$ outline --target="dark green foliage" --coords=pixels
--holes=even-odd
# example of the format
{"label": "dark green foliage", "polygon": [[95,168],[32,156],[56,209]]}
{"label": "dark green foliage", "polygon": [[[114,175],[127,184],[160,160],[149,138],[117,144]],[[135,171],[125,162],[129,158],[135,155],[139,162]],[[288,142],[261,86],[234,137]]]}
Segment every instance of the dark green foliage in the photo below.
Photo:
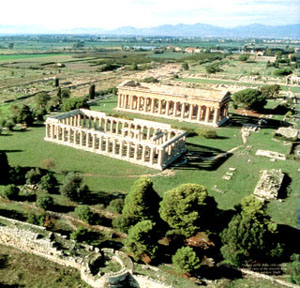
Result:
{"label": "dark green foliage", "polygon": [[19,192],[19,188],[14,184],[11,184],[7,186],[4,189],[3,193],[3,197],[10,200],[15,200],[18,196]]}
{"label": "dark green foliage", "polygon": [[59,78],[55,78],[55,87],[59,87]]}
{"label": "dark green foliage", "polygon": [[289,281],[291,281],[293,283],[300,285],[300,255],[298,254],[293,254],[290,259],[291,261],[291,262],[286,264],[283,268],[285,272],[285,273],[289,275]]}
{"label": "dark green foliage", "polygon": [[234,216],[225,230],[221,234],[221,238],[224,245],[221,247],[221,252],[226,262],[237,267],[249,259],[261,259],[279,257],[283,252],[280,244],[277,240],[277,225],[270,221],[270,217],[266,213],[264,204],[252,195],[245,198],[241,203],[241,205],[235,208],[241,213]]}
{"label": "dark green foliage", "polygon": [[282,68],[280,69],[276,70],[272,73],[276,76],[286,76],[292,74],[292,70],[289,68]]}
{"label": "dark green foliage", "polygon": [[50,98],[49,94],[45,92],[40,92],[42,93],[38,93],[35,97],[35,102],[37,106],[41,108],[45,108],[45,107],[50,99]]}
{"label": "dark green foliage", "polygon": [[108,63],[109,64],[104,64],[97,68],[96,71],[97,72],[102,72],[111,71],[115,70],[120,67],[119,65]]}
{"label": "dark green foliage", "polygon": [[133,183],[130,191],[125,199],[125,204],[122,213],[123,216],[131,218],[134,223],[145,220],[157,220],[159,217],[158,213],[159,205],[160,198],[153,188],[153,182],[148,178],[141,178]]}
{"label": "dark green foliage", "polygon": [[61,92],[61,99],[69,99],[71,95],[71,93],[70,89],[66,88],[64,89],[62,89]]}
{"label": "dark green foliage", "polygon": [[35,168],[33,169],[32,169],[27,172],[25,176],[26,180],[26,184],[29,184],[34,185],[39,183],[42,176],[42,172],[41,172],[40,168]]}
{"label": "dark green foliage", "polygon": [[121,213],[124,206],[125,201],[123,200],[125,199],[117,198],[119,199],[114,199],[110,201],[109,206],[107,208],[109,211],[117,213]]}
{"label": "dark green foliage", "polygon": [[218,63],[212,63],[214,64],[207,65],[205,68],[207,73],[211,74],[215,74],[214,73],[223,71],[220,67]]}
{"label": "dark green foliage", "polygon": [[178,249],[176,253],[172,258],[172,262],[176,270],[177,271],[182,273],[186,272],[191,273],[200,268],[201,264],[200,261],[192,247],[183,247],[179,249]]}
{"label": "dark green foliage", "polygon": [[184,235],[188,237],[194,234],[200,227],[201,223],[204,219],[206,213],[208,209],[212,209],[212,207],[208,207],[207,202],[208,199],[207,194],[205,187],[197,184],[183,184],[178,187],[169,191],[164,194],[163,199],[160,204],[160,208],[159,210],[161,218],[169,224],[169,226],[180,231]]}
{"label": "dark green foliage", "polygon": [[198,134],[198,135],[208,139],[214,139],[218,138],[218,136],[215,130],[201,129],[200,127]]}
{"label": "dark green foliage", "polygon": [[47,113],[47,110],[44,108],[35,108],[33,111],[33,116],[36,120],[41,121],[45,120],[44,119],[44,115],[48,114]]}
{"label": "dark green foliage", "polygon": [[83,242],[87,240],[88,232],[88,230],[82,227],[77,228],[79,229],[73,231],[70,235],[70,239],[75,240],[77,242]]}
{"label": "dark green foliage", "polygon": [[86,108],[87,108],[88,110],[89,106],[87,102],[87,100],[88,99],[80,97],[82,98],[74,98],[66,99],[63,103],[61,107],[61,110],[64,112],[70,111],[75,109]]}
{"label": "dark green foliage", "polygon": [[5,152],[0,152],[0,185],[6,184],[8,183],[9,175],[10,166],[8,162],[7,156]]}
{"label": "dark green foliage", "polygon": [[84,205],[79,205],[81,206],[77,206],[74,211],[78,218],[83,221],[89,224],[93,224],[94,216],[94,214],[89,207],[90,206]]}
{"label": "dark green foliage", "polygon": [[275,98],[278,96],[281,89],[280,85],[276,84],[272,84],[274,85],[270,85],[262,87],[261,89],[263,96],[264,96],[268,99]]}
{"label": "dark green foliage", "polygon": [[144,256],[148,256],[152,259],[154,258],[158,248],[156,240],[155,242],[156,237],[154,237],[155,231],[154,232],[155,227],[155,223],[149,220],[145,220],[138,223],[134,226],[129,229],[128,236],[124,244],[128,251],[133,254],[134,259],[137,261]]}
{"label": "dark green foliage", "polygon": [[5,119],[4,125],[9,131],[13,131],[13,129],[15,126],[15,124],[13,120],[11,119],[7,119],[6,121]]}
{"label": "dark green foliage", "polygon": [[135,224],[134,219],[131,218],[126,216],[120,215],[115,218],[114,218],[112,222],[112,226],[122,232],[127,233],[129,228],[130,227]]}
{"label": "dark green foliage", "polygon": [[139,70],[138,69],[138,65],[135,63],[131,64],[128,68],[128,70],[133,71]]}
{"label": "dark green foliage", "polygon": [[89,88],[89,99],[94,99],[95,97],[96,92],[95,91],[95,84],[91,84]]}
{"label": "dark green foliage", "polygon": [[20,106],[14,105],[11,106],[11,111],[16,120],[16,123],[20,123],[25,124],[28,126],[31,126],[34,120],[32,112],[29,106],[23,104],[23,105]]}
{"label": "dark green foliage", "polygon": [[89,190],[88,186],[83,184],[82,181],[82,176],[81,178],[78,174],[71,172],[69,173],[68,173],[63,182],[63,184],[60,188],[60,190],[61,194],[73,201],[84,201],[85,198],[89,192]]}
{"label": "dark green foliage", "polygon": [[56,178],[53,173],[49,172],[47,174],[41,177],[40,182],[40,188],[43,190],[48,192],[49,193],[56,193],[58,189],[58,182]]}
{"label": "dark green foliage", "polygon": [[160,81],[158,79],[151,76],[152,77],[148,77],[141,80],[141,82],[150,83],[157,83]]}
{"label": "dark green foliage", "polygon": [[262,94],[263,93],[259,90],[248,88],[237,92],[233,94],[232,99],[236,105],[241,104],[247,109],[251,109],[257,111],[263,109],[267,102],[266,100],[266,96]]}
{"label": "dark green foliage", "polygon": [[247,54],[243,54],[239,56],[238,60],[241,61],[245,62],[246,61],[249,59],[249,55]]}
{"label": "dark green foliage", "polygon": [[183,63],[182,65],[182,69],[187,71],[188,69],[189,71],[189,67],[188,63]]}
{"label": "dark green foliage", "polygon": [[44,214],[35,214],[31,212],[27,215],[27,217],[26,222],[36,225],[44,226],[45,221],[46,217],[46,215]]}
{"label": "dark green foliage", "polygon": [[26,179],[25,178],[24,169],[23,169],[19,166],[14,166],[16,167],[11,167],[9,171],[9,182],[17,185],[21,185],[25,184]]}
{"label": "dark green foliage", "polygon": [[48,210],[52,208],[54,203],[53,198],[49,196],[43,195],[39,195],[37,198],[36,203],[37,207],[39,207],[45,210]]}

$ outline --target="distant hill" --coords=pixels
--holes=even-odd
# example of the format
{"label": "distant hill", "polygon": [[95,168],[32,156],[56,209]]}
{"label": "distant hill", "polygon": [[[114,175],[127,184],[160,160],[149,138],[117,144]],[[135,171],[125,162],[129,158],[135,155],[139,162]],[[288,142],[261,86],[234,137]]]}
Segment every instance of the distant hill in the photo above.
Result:
{"label": "distant hill", "polygon": [[98,34],[121,35],[152,36],[170,36],[177,37],[181,36],[188,37],[216,37],[251,38],[253,37],[258,38],[285,38],[300,39],[300,24],[280,26],[270,26],[259,24],[255,24],[244,26],[239,26],[232,28],[224,28],[206,24],[196,23],[198,24],[188,24],[164,25],[147,28],[137,28],[130,26],[119,27],[119,28],[112,30],[107,30],[100,28],[77,28],[57,31],[44,29],[38,26],[8,26],[0,25],[0,34],[59,34]]}

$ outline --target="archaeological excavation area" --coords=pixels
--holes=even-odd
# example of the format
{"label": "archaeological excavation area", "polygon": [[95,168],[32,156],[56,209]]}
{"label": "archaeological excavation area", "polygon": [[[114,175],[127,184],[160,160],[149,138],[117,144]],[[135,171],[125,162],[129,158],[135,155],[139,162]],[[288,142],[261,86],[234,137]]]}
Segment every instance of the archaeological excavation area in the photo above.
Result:
{"label": "archaeological excavation area", "polygon": [[165,169],[169,165],[173,162],[185,152],[185,144],[186,132],[181,130],[173,129],[170,125],[138,119],[130,120],[108,116],[105,113],[92,111],[84,109],[79,109],[54,116],[48,117],[45,123],[46,129],[46,135],[44,139],[48,141],[95,153],[161,170]]}

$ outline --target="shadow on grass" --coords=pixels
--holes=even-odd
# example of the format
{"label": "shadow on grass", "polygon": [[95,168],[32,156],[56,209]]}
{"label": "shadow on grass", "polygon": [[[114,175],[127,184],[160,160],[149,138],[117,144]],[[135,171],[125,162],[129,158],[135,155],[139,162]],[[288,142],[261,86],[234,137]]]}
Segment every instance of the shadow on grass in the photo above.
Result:
{"label": "shadow on grass", "polygon": [[[187,150],[185,155],[181,157],[175,162],[170,166],[174,169],[187,170],[205,170],[212,171],[217,169],[234,154],[228,153],[220,149],[194,144],[186,144]],[[188,162],[185,164],[181,164],[185,158]]]}
{"label": "shadow on grass", "polygon": [[11,150],[0,150],[1,152],[8,153],[12,153],[23,152],[23,150],[18,149],[15,149]]}
{"label": "shadow on grass", "polygon": [[36,194],[30,194],[28,195],[18,195],[18,201],[24,202],[26,201],[31,202],[35,202],[36,200]]}
{"label": "shadow on grass", "polygon": [[95,192],[91,193],[85,197],[84,202],[86,204],[92,205],[99,204],[103,204],[106,206],[108,206],[111,200],[120,198],[124,198],[125,196],[124,194],[117,192],[113,193],[109,193],[102,191],[97,191],[99,192]]}
{"label": "shadow on grass", "polygon": [[[260,118],[253,116],[245,116],[238,114],[233,113],[227,123],[226,127],[241,127],[245,124],[254,124],[256,125],[260,119]],[[277,129],[282,126],[286,126],[286,124],[282,121],[274,119],[263,119],[268,122],[260,127],[263,128]]]}
{"label": "shadow on grass", "polygon": [[57,212],[60,213],[66,213],[73,212],[75,208],[76,207],[63,205],[57,204],[53,204],[51,207],[51,211]]}
{"label": "shadow on grass", "polygon": [[10,218],[22,221],[25,221],[26,219],[26,218],[22,213],[15,211],[3,209],[0,209],[0,215],[4,217]]}
{"label": "shadow on grass", "polygon": [[292,181],[291,177],[289,175],[285,174],[284,177],[282,184],[279,191],[278,192],[278,197],[279,199],[283,199],[287,198],[289,187]]}
{"label": "shadow on grass", "polygon": [[200,270],[197,274],[202,277],[210,280],[214,280],[224,278],[233,280],[236,279],[241,279],[242,277],[242,273],[239,271],[235,269],[225,265],[222,265],[214,267],[202,266]]}
{"label": "shadow on grass", "polygon": [[0,287],[3,288],[24,288],[25,286],[24,285],[14,284],[9,284],[1,283],[0,281]]}

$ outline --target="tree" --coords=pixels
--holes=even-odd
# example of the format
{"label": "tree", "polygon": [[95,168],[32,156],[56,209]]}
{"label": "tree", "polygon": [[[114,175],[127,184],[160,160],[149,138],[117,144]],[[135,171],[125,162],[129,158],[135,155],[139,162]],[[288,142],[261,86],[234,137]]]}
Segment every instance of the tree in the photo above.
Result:
{"label": "tree", "polygon": [[280,68],[282,69],[275,70],[273,73],[274,76],[286,76],[292,74],[292,70],[289,68]]}
{"label": "tree", "polygon": [[251,109],[257,111],[263,108],[266,104],[267,103],[265,95],[263,95],[261,91],[254,89],[248,88],[237,92],[233,94],[232,99],[236,105],[241,104],[243,104],[244,108],[249,109]]}
{"label": "tree", "polygon": [[10,166],[8,162],[7,156],[5,152],[1,152],[0,150],[0,185],[4,185],[8,183],[9,175]]}
{"label": "tree", "polygon": [[189,71],[189,67],[188,63],[183,63],[182,65],[182,69],[187,71],[188,69]]}
{"label": "tree", "polygon": [[13,44],[12,42],[8,44],[8,49],[13,49],[14,47],[14,42]]}
{"label": "tree", "polygon": [[145,220],[152,220],[156,221],[159,217],[158,213],[160,198],[159,196],[153,188],[153,182],[148,178],[141,178],[135,181],[125,199],[125,204],[122,213],[123,216],[131,218],[134,223]]}
{"label": "tree", "polygon": [[39,195],[37,198],[36,202],[36,206],[41,208],[45,210],[48,210],[52,208],[54,203],[53,198],[49,196],[43,195]]}
{"label": "tree", "polygon": [[207,65],[205,68],[207,73],[212,74],[213,74],[217,72],[221,72],[222,70],[219,65],[218,63],[212,63],[214,64]]}
{"label": "tree", "polygon": [[80,205],[75,208],[75,213],[79,219],[89,224],[93,224],[94,218],[94,214],[89,207],[90,206],[84,205]]}
{"label": "tree", "polygon": [[148,256],[151,258],[155,257],[158,247],[156,241],[156,237],[154,236],[155,232],[155,223],[149,220],[145,220],[138,223],[134,226],[129,229],[128,236],[124,244],[128,251],[133,254],[133,258],[137,261],[144,256]]}
{"label": "tree", "polygon": [[192,235],[195,231],[199,229],[202,221],[203,221],[208,209],[212,209],[208,204],[208,200],[207,192],[204,186],[196,184],[182,184],[180,186],[165,193],[161,202],[159,211],[162,219],[169,224],[170,227],[180,230],[182,234],[188,237]]}
{"label": "tree", "polygon": [[243,54],[239,56],[238,60],[244,62],[248,60],[249,59],[249,55],[247,54]]}
{"label": "tree", "polygon": [[284,266],[283,265],[283,269],[289,276],[289,280],[294,283],[300,285],[300,254],[293,254],[290,259],[291,261],[292,262],[288,263]]}
{"label": "tree", "polygon": [[59,87],[59,78],[55,78],[55,84],[54,82],[55,86],[55,87]]}
{"label": "tree", "polygon": [[61,110],[65,112],[70,111],[75,109],[86,108],[88,109],[89,107],[88,103],[86,98],[71,98],[64,101],[61,107]]}
{"label": "tree", "polygon": [[71,95],[71,93],[70,89],[66,88],[67,89],[62,89],[61,92],[61,99],[69,99]]}
{"label": "tree", "polygon": [[39,121],[43,121],[44,119],[44,114],[45,116],[47,114],[47,110],[44,108],[36,108],[33,110],[33,114],[32,114],[34,118],[35,119]]}
{"label": "tree", "polygon": [[7,186],[6,186],[3,192],[3,197],[10,200],[15,200],[17,197],[19,193],[19,189],[15,184],[11,184]]}
{"label": "tree", "polygon": [[14,105],[11,106],[11,111],[14,116],[16,120],[16,123],[22,123],[27,125],[28,126],[32,125],[32,124],[34,120],[32,112],[29,106],[24,104],[20,106]]}
{"label": "tree", "polygon": [[38,93],[35,97],[35,103],[36,103],[38,107],[43,108],[45,108],[47,104],[50,99],[50,98],[49,94],[45,92],[40,92],[42,93]]}
{"label": "tree", "polygon": [[261,88],[262,94],[266,99],[270,99],[275,98],[279,95],[279,93],[281,90],[281,86],[277,84],[275,84],[271,85],[265,86]]}
{"label": "tree", "polygon": [[49,172],[47,174],[41,177],[40,182],[39,184],[41,189],[48,192],[49,193],[56,193],[58,188],[58,182],[56,178],[53,173]]}
{"label": "tree", "polygon": [[40,168],[34,168],[30,170],[26,173],[25,177],[26,179],[26,183],[29,184],[34,185],[39,184],[40,180],[42,176],[42,172],[41,172]]}
{"label": "tree", "polygon": [[82,181],[82,177],[81,177],[77,174],[73,172],[70,172],[65,178],[63,182],[63,184],[60,188],[61,194],[73,201],[83,201],[89,192],[89,190],[88,186],[83,184]]}
{"label": "tree", "polygon": [[95,84],[91,84],[89,88],[89,99],[94,99],[95,97]]}
{"label": "tree", "polygon": [[200,261],[192,247],[183,247],[179,249],[178,249],[176,253],[172,258],[172,262],[175,268],[178,272],[186,272],[191,273],[200,268],[201,264]]}
{"label": "tree", "polygon": [[118,198],[119,199],[114,199],[110,201],[109,206],[107,208],[109,211],[117,213],[121,213],[124,206],[124,199]]}
{"label": "tree", "polygon": [[265,213],[265,204],[252,195],[242,200],[241,204],[235,208],[240,213],[233,217],[228,226],[221,234],[221,238],[224,245],[221,247],[221,252],[226,262],[231,265],[238,266],[249,259],[262,259],[265,257],[275,258],[281,255],[283,250],[277,239],[277,225],[270,221],[270,217]]}

